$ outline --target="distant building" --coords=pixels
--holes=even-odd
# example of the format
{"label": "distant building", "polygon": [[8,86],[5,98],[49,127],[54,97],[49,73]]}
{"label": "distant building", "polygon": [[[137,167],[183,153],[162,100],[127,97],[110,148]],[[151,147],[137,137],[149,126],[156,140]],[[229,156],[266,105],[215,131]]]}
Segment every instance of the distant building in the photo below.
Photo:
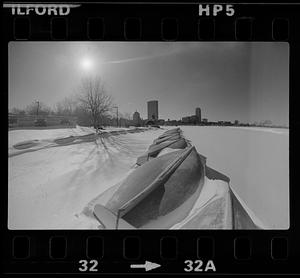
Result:
{"label": "distant building", "polygon": [[135,113],[134,111],[133,118],[133,124],[137,126],[142,124],[141,123],[140,113],[136,111]]}
{"label": "distant building", "polygon": [[229,126],[233,124],[229,121],[218,121],[217,124],[220,125],[225,126]]}
{"label": "distant building", "polygon": [[192,116],[183,117],[181,121],[183,122],[181,123],[188,124],[196,124],[198,121],[198,119],[196,115],[192,115]]}
{"label": "distant building", "polygon": [[195,110],[195,115],[187,116],[182,118],[181,121],[184,124],[192,124],[197,125],[195,124],[200,124],[202,120],[201,117],[201,110],[198,106]]}
{"label": "distant building", "polygon": [[190,121],[190,117],[186,116],[188,117],[183,117],[182,120],[183,123],[189,123]]}
{"label": "distant building", "polygon": [[207,118],[203,118],[202,122],[205,123],[209,122],[208,121],[208,119]]}
{"label": "distant building", "polygon": [[165,125],[165,120],[164,119],[160,119],[156,122],[160,125]]}
{"label": "distant building", "polygon": [[201,110],[198,106],[195,111],[196,119],[197,119],[197,123],[201,123]]}
{"label": "distant building", "polygon": [[159,119],[158,112],[158,101],[156,100],[151,100],[153,101],[148,101],[147,104],[148,118],[149,122],[150,120],[153,121],[157,121]]}

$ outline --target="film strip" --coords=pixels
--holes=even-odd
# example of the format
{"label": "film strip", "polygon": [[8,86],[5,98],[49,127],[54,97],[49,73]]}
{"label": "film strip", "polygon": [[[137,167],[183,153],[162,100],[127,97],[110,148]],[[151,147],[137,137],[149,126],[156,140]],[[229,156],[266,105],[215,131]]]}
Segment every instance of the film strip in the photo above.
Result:
{"label": "film strip", "polygon": [[[207,16],[199,17],[197,7],[195,11],[194,5],[187,5],[183,7],[187,10],[182,12],[182,5],[178,5],[171,14],[167,16],[171,5],[159,5],[159,12],[150,5],[140,7],[141,11],[146,15],[143,18],[131,11],[128,5],[124,4],[119,6],[112,5],[121,11],[115,18],[108,15],[106,11],[112,9],[109,4],[105,4],[99,17],[99,13],[93,15],[79,7],[75,7],[70,12],[67,17],[53,17],[45,19],[42,25],[34,21],[42,19],[36,14],[29,16],[31,9],[27,12],[23,11],[21,6],[19,12],[21,16],[10,17],[11,22],[8,22],[13,28],[9,35],[9,39],[22,40],[103,40],[109,41],[120,40],[136,41],[151,40],[170,41],[195,40],[218,41],[230,40],[247,41],[262,41],[266,40],[271,41],[286,41],[293,38],[297,41],[297,31],[290,27],[290,18],[268,13],[269,5],[262,7],[259,11],[263,16],[257,17],[253,12],[258,12],[255,5],[240,5],[234,17],[227,16],[220,11],[218,17],[212,15],[207,12]],[[184,16],[188,12],[195,16],[189,19]],[[274,5],[278,10],[280,5]],[[80,19],[81,25],[75,19]],[[23,17],[23,13],[29,14]],[[255,16],[247,16],[248,13]]]}
{"label": "film strip", "polygon": [[[100,2],[30,3],[19,3],[7,1],[3,5],[4,25],[3,29],[4,45],[4,57],[8,66],[3,80],[9,80],[13,74],[7,49],[14,43],[63,42],[88,42],[92,43],[111,42],[128,44],[141,42],[174,44],[178,42],[217,43],[242,43],[264,42],[288,44],[289,65],[288,69],[289,92],[287,96],[289,100],[289,146],[288,159],[289,163],[288,190],[288,228],[272,227],[268,229],[206,229],[134,229],[120,228],[123,224],[133,226],[136,215],[122,214],[120,210],[114,213],[113,219],[106,215],[112,211],[101,210],[100,214],[104,218],[102,225],[109,225],[109,221],[116,221],[118,229],[89,229],[88,226],[78,229],[53,228],[37,229],[22,225],[15,228],[9,225],[11,215],[10,196],[12,192],[10,188],[12,163],[10,159],[20,153],[9,154],[8,171],[8,182],[2,185],[1,218],[2,237],[1,243],[2,272],[7,275],[18,274],[36,275],[51,274],[88,274],[92,275],[119,274],[197,275],[202,274],[277,274],[294,275],[299,274],[298,264],[299,258],[299,224],[297,196],[299,192],[296,175],[298,147],[297,93],[299,89],[297,70],[299,63],[299,23],[300,5],[293,3],[250,4],[246,3],[193,3],[173,2],[129,3],[123,2],[113,3],[105,1]],[[80,135],[69,136],[68,145],[81,140],[85,142],[90,134]],[[4,81],[5,96],[9,97],[12,85]],[[165,137],[159,133],[155,133],[154,140],[149,148]],[[146,153],[148,161],[160,156],[159,152]],[[117,129],[117,134],[106,133],[103,138],[123,136]],[[126,203],[132,206],[137,197],[135,196]],[[120,119],[117,112],[117,127]],[[87,60],[84,67],[90,67]],[[156,128],[153,123],[150,131]],[[42,121],[34,124],[44,125]],[[125,134],[132,133],[129,128]],[[139,164],[136,171],[143,166]],[[144,135],[148,132],[142,129]],[[50,148],[54,144],[51,140]]]}

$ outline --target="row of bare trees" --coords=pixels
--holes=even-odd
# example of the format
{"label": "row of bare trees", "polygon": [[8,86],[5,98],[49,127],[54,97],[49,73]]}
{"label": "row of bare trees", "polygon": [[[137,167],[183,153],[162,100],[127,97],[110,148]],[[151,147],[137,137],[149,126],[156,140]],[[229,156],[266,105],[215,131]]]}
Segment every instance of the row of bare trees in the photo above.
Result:
{"label": "row of bare trees", "polygon": [[[88,77],[83,79],[73,95],[67,97],[55,104],[56,105],[52,108],[41,102],[36,101],[27,106],[24,110],[13,108],[10,112],[17,114],[40,115],[53,115],[76,116],[79,123],[86,125],[90,124],[96,127],[106,122],[113,117],[112,109],[114,106],[112,98],[107,92],[104,81],[99,77]],[[129,119],[130,115],[129,114],[121,115],[118,116]]]}

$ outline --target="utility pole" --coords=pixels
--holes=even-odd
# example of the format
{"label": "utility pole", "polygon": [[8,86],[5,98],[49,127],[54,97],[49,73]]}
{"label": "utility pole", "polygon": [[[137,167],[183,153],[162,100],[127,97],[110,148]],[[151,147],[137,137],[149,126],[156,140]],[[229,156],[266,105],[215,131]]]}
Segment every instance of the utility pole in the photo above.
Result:
{"label": "utility pole", "polygon": [[36,101],[37,105],[37,116],[38,118],[39,106],[39,101]]}
{"label": "utility pole", "polygon": [[119,123],[118,110],[118,106],[117,108],[117,127],[119,127]]}

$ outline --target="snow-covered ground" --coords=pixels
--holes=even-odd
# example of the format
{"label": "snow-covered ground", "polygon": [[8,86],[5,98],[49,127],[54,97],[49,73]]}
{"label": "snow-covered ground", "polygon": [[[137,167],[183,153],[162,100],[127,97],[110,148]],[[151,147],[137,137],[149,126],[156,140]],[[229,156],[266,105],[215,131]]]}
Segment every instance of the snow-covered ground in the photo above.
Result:
{"label": "snow-covered ground", "polygon": [[[8,228],[13,229],[48,229],[93,228],[96,224],[79,216],[85,206],[94,198],[123,179],[134,164],[138,156],[142,155],[152,142],[166,130],[152,129],[144,132],[122,134],[92,141],[83,141],[77,144],[73,144],[41,148],[33,152],[25,152],[9,157],[8,212]],[[265,224],[271,228],[286,229],[289,225],[289,208],[288,197],[289,182],[288,145],[289,131],[282,129],[266,129],[215,127],[202,127],[182,126],[183,135],[192,141],[199,153],[207,157],[207,165],[231,177],[231,185],[246,204]],[[94,130],[87,128],[78,127],[73,129],[26,130],[15,130],[9,132],[9,152],[14,150],[13,145],[29,140],[38,140],[50,142],[57,138],[90,134]]]}
{"label": "snow-covered ground", "polygon": [[[37,151],[23,153],[9,158],[8,193],[8,228],[13,229],[62,229],[77,228],[77,224],[81,228],[89,228],[84,223],[78,224],[76,220],[76,215],[80,213],[87,203],[96,196],[122,179],[136,162],[136,158],[144,153],[153,140],[161,134],[164,130],[150,130],[140,133],[131,133],[104,138],[95,142],[86,142],[51,148],[45,148]],[[66,137],[72,135],[82,135],[91,133],[91,128],[79,128],[74,129],[30,130],[15,130],[9,132],[9,147],[19,142],[36,139],[54,139],[58,137]]]}
{"label": "snow-covered ground", "polygon": [[267,227],[277,229],[289,229],[289,129],[241,127],[203,127],[181,126],[184,136],[191,141],[199,153],[207,157],[207,165],[226,175],[230,178],[230,185],[247,205],[259,218]]}

